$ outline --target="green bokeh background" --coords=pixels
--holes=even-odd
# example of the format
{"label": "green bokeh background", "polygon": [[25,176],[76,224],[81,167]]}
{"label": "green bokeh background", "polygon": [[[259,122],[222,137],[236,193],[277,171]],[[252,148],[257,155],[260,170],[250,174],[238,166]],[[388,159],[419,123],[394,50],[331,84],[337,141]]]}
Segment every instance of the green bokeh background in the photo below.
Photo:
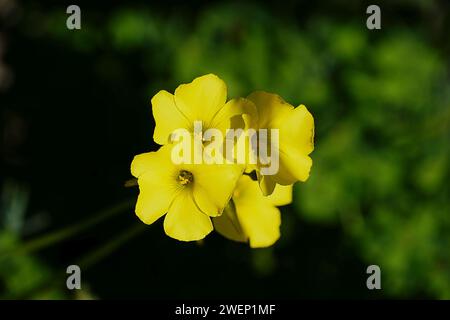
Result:
{"label": "green bokeh background", "polygon": [[[450,98],[449,61],[450,46],[449,7],[446,1],[381,1],[382,30],[366,29],[366,2],[329,1],[318,4],[311,1],[227,2],[208,1],[149,3],[142,1],[124,4],[81,2],[82,30],[69,32],[66,25],[68,3],[57,1],[46,4],[8,0],[0,8],[3,28],[0,39],[0,101],[2,120],[0,243],[0,297],[8,299],[173,298],[427,298],[450,299],[450,263],[449,144]],[[315,117],[316,131],[311,178],[305,183],[296,184],[293,204],[282,208],[282,238],[271,248],[254,250],[211,233],[202,243],[181,243],[165,236],[161,221],[144,228],[132,212],[137,190],[122,186],[130,177],[129,166],[134,154],[158,149],[152,140],[154,124],[149,99],[160,89],[170,90],[205,73],[215,73],[227,82],[229,98],[244,96],[257,89],[277,93],[293,105],[305,104]],[[66,266],[79,263],[82,268],[82,290],[74,292],[65,289]],[[382,274],[382,290],[369,291],[366,287],[367,265],[379,264]],[[40,237],[64,228],[58,237],[35,242]]]}

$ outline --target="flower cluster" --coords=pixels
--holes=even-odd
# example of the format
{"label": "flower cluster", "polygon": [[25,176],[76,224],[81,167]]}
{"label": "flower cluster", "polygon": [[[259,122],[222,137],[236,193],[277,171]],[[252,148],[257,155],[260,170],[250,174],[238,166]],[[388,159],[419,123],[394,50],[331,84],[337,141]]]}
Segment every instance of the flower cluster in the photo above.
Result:
{"label": "flower cluster", "polygon": [[[161,145],[160,150],[135,156],[131,165],[131,174],[137,178],[140,191],[136,205],[136,214],[145,224],[151,224],[164,215],[164,230],[168,236],[183,241],[193,241],[202,239],[214,229],[227,238],[248,243],[253,248],[270,246],[279,238],[281,219],[278,207],[292,202],[292,186],[297,181],[304,181],[308,179],[312,161],[308,155],[313,151],[314,119],[305,106],[293,107],[277,95],[260,91],[252,93],[246,98],[233,99],[227,102],[227,87],[221,79],[211,73],[194,79],[191,83],[179,85],[174,94],[161,90],[151,100],[155,122],[154,141]],[[181,130],[190,134],[189,141],[182,141],[185,148],[180,148],[180,140],[175,133]],[[224,150],[231,145],[232,149],[230,153]],[[181,153],[183,161],[175,157]],[[265,170],[269,167],[277,170]]]}

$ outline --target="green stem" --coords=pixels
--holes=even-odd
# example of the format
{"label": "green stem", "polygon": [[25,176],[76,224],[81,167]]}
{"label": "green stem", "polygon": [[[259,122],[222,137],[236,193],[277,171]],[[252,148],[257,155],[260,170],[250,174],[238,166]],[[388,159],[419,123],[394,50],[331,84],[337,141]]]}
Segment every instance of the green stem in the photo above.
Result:
{"label": "green stem", "polygon": [[85,270],[107,256],[133,237],[141,233],[146,229],[147,225],[142,223],[138,223],[134,225],[119,236],[109,241],[105,244],[100,246],[81,258],[78,264],[82,270]]}
{"label": "green stem", "polygon": [[[77,263],[83,272],[90,267],[111,253],[133,237],[137,235],[146,229],[147,225],[142,223],[138,223],[128,229],[123,233],[114,239],[99,247],[93,250],[81,258]],[[47,290],[51,290],[54,288],[65,288],[67,276],[68,276],[65,272],[57,272],[53,278],[48,282],[44,283],[38,287],[34,288],[18,297],[8,297],[6,298],[23,299],[30,299],[39,294]]]}
{"label": "green stem", "polygon": [[132,207],[133,201],[127,200],[107,209],[104,210],[90,218],[75,225],[71,226],[52,232],[31,240],[16,248],[6,252],[0,255],[0,259],[9,255],[23,254],[32,252],[65,240],[101,222],[106,219]]}

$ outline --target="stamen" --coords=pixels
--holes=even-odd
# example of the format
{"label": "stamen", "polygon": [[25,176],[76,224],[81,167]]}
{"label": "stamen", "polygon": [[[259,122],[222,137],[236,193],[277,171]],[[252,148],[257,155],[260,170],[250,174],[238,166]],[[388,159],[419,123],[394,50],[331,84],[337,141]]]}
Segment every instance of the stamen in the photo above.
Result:
{"label": "stamen", "polygon": [[181,170],[177,178],[178,183],[179,183],[184,186],[189,184],[193,182],[194,178],[193,174],[190,172],[185,170]]}

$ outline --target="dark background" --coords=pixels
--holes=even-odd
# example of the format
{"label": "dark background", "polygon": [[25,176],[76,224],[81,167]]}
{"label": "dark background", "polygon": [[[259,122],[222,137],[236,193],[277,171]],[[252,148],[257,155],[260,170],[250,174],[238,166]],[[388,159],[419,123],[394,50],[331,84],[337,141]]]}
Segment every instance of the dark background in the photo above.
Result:
{"label": "dark background", "polygon": [[[446,1],[378,1],[382,14],[382,30],[367,30],[367,2],[329,1],[287,1],[241,2],[235,1],[93,2],[45,2],[5,0],[0,2],[1,205],[0,218],[0,297],[8,299],[171,298],[221,297],[238,298],[450,298],[449,120],[450,114],[449,55],[450,46],[449,7]],[[244,96],[258,89],[277,93],[293,105],[305,104],[314,116],[316,127],[314,162],[310,180],[296,185],[293,204],[282,208],[281,238],[272,248],[252,250],[247,245],[231,242],[212,232],[202,243],[182,243],[165,236],[161,221],[142,229],[133,211],[138,189],[124,187],[124,182],[131,178],[129,168],[133,155],[157,149],[152,139],[154,124],[149,99],[162,88],[172,92],[179,85],[207,73],[215,73],[228,84],[228,98]],[[66,267],[71,264],[81,264],[83,290],[74,293],[65,289]],[[383,290],[369,291],[366,287],[366,268],[373,263],[381,266]],[[82,30],[66,29],[66,7],[72,3],[81,7]],[[63,228],[61,237],[39,245],[39,238]],[[97,223],[91,221],[107,207],[117,214]],[[78,229],[87,220],[90,227]]]}

